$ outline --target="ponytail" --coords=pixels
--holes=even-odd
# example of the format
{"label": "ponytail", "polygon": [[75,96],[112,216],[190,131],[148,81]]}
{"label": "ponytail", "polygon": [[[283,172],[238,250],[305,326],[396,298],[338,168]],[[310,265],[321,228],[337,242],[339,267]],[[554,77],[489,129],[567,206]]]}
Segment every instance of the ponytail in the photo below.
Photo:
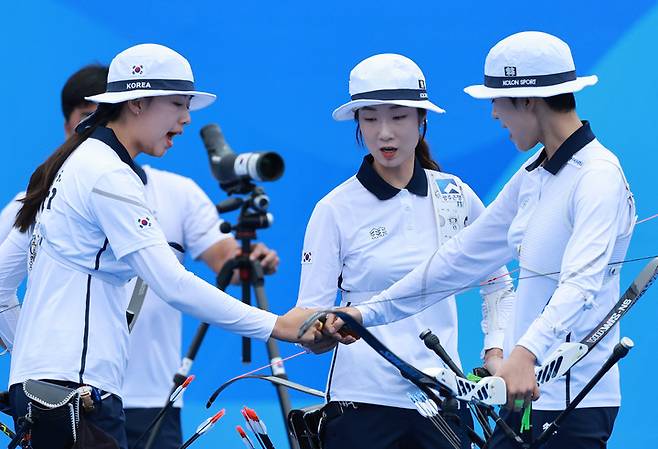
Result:
{"label": "ponytail", "polygon": [[423,168],[436,171],[441,171],[440,164],[432,158],[429,145],[425,139],[427,129],[426,110],[418,109],[419,119],[422,123],[422,131],[418,142],[415,148],[415,156]]}
{"label": "ponytail", "polygon": [[48,196],[52,184],[58,172],[67,159],[99,126],[103,126],[118,117],[122,104],[103,104],[99,105],[95,113],[79,125],[75,132],[40,165],[31,175],[25,197],[19,200],[23,205],[17,214],[14,226],[22,232],[26,232],[35,221],[37,215]]}

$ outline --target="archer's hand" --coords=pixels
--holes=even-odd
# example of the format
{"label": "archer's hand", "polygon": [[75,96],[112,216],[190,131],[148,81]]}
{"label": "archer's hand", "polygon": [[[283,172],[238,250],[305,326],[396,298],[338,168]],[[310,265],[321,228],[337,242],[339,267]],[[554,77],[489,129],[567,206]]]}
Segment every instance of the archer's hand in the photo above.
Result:
{"label": "archer's hand", "polygon": [[[345,331],[341,332],[342,328],[345,324],[343,320],[333,314],[329,313],[323,327],[321,329],[323,335],[337,339],[342,343],[347,344],[354,342],[356,338],[346,333]],[[360,311],[353,307],[344,307],[336,309],[353,317],[357,322],[362,323],[362,317]]]}
{"label": "archer's hand", "polygon": [[498,348],[491,348],[485,351],[484,362],[484,368],[486,368],[492,376],[496,376],[498,372],[504,361],[503,358],[503,353],[502,349]]}
{"label": "archer's hand", "polygon": [[506,361],[505,360],[495,374],[504,379],[507,390],[508,401],[506,406],[514,411],[519,411],[533,400],[538,399],[540,394],[535,375],[534,370],[536,358],[532,353],[522,346],[516,346]]}
{"label": "archer's hand", "polygon": [[322,338],[322,334],[320,330],[323,324],[318,321],[312,325],[302,337],[298,339],[298,334],[301,326],[317,309],[295,307],[285,314],[278,317],[271,335],[275,339],[291,342],[298,342],[304,344],[318,340]]}
{"label": "archer's hand", "polygon": [[250,259],[254,261],[258,260],[261,264],[266,275],[267,274],[272,274],[276,272],[279,265],[280,260],[276,251],[268,248],[267,246],[262,243],[257,243],[252,246],[250,255]]}
{"label": "archer's hand", "polygon": [[356,340],[351,336],[344,337],[337,333],[336,335],[323,334],[322,329],[324,327],[323,323],[318,320],[309,327],[305,334],[298,338],[298,334],[301,327],[306,321],[317,309],[312,309],[295,307],[284,315],[278,317],[271,335],[274,338],[285,341],[300,343],[314,352],[318,353],[327,351],[331,349],[338,343],[350,344]]}
{"label": "archer's hand", "polygon": [[338,345],[339,341],[331,337],[322,336],[321,332],[319,336],[314,336],[314,342],[306,342],[302,344],[305,348],[312,352],[316,354],[321,354],[329,351],[334,349]]}

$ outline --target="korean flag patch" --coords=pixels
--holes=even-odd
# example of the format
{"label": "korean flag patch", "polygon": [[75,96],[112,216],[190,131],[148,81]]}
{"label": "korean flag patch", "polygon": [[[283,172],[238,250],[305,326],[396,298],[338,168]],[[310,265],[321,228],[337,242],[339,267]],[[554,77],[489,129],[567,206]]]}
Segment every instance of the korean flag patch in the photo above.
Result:
{"label": "korean flag patch", "polygon": [[304,264],[311,264],[312,262],[312,252],[310,251],[304,251],[302,255],[302,258],[301,263]]}
{"label": "korean flag patch", "polygon": [[151,227],[151,218],[147,216],[145,216],[137,219],[137,223],[140,229]]}

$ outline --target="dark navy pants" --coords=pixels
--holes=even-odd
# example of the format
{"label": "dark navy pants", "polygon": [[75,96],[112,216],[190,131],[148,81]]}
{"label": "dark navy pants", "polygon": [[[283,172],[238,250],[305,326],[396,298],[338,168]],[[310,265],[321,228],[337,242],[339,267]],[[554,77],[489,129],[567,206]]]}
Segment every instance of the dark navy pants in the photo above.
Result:
{"label": "dark navy pants", "polygon": [[[325,423],[322,433],[323,449],[453,449],[450,445],[433,425],[429,419],[423,417],[414,409],[408,409],[368,404],[357,403],[355,408],[346,406],[342,415],[332,418]],[[470,449],[471,445],[466,432],[456,423],[449,421],[450,426],[460,438],[462,442],[461,449]],[[472,427],[473,423],[470,413],[466,407],[461,407],[457,414],[463,422]]]}
{"label": "dark navy pants", "polygon": [[[125,431],[125,420],[122,402],[118,396],[114,395],[110,395],[97,404],[94,411],[85,414],[85,419],[99,428],[116,440],[121,449],[128,449],[127,441]],[[25,395],[23,391],[22,384],[15,384],[10,387],[10,402],[13,412],[15,426],[18,418],[24,417],[27,413],[27,405],[29,400]],[[57,382],[71,388],[77,388],[79,385],[71,383]]]}
{"label": "dark navy pants", "polygon": [[[618,407],[598,407],[596,408],[580,408],[573,411],[563,422],[556,434],[550,437],[540,449],[605,449],[610,438],[618,411]],[[533,410],[531,415],[532,439],[537,438],[542,432],[545,426],[550,423],[559,415],[560,411],[551,411]],[[508,439],[500,428],[496,427],[491,441],[489,445],[489,449],[518,449],[517,445]],[[522,414],[512,412],[508,410],[501,410],[501,416],[517,434],[520,429]]]}
{"label": "dark navy pants", "polygon": [[[134,446],[135,441],[139,438],[155,417],[161,408],[125,408],[126,422],[126,431],[130,449],[143,449],[149,437],[145,437],[138,446]],[[152,447],[158,449],[178,449],[182,444],[181,408],[174,407],[169,410],[163,418],[162,424]]]}

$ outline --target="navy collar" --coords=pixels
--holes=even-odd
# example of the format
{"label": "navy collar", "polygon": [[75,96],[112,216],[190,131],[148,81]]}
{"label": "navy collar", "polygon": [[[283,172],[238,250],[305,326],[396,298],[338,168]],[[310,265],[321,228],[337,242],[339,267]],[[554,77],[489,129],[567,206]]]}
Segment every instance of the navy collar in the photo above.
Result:
{"label": "navy collar", "polygon": [[[356,176],[356,177],[363,186],[380,200],[387,200],[392,198],[400,192],[400,189],[393,187],[380,177],[372,165],[374,159],[372,155],[366,155]],[[417,158],[416,158],[412,177],[405,189],[414,194],[420,196],[427,196],[428,192],[428,184],[425,172]]]}
{"label": "navy collar", "polygon": [[114,150],[121,160],[129,166],[139,177],[143,184],[147,185],[147,176],[143,168],[134,162],[127,150],[118,139],[112,129],[106,127],[98,126],[92,133],[90,137],[98,140],[104,143]]}
{"label": "navy collar", "polygon": [[[544,163],[544,169],[555,176],[560,170],[570,159],[577,152],[596,138],[592,131],[588,121],[583,121],[582,126],[578,129],[562,143],[550,160]],[[540,156],[525,168],[528,172],[535,170],[538,167],[545,161],[546,157],[545,149],[542,149]]]}

